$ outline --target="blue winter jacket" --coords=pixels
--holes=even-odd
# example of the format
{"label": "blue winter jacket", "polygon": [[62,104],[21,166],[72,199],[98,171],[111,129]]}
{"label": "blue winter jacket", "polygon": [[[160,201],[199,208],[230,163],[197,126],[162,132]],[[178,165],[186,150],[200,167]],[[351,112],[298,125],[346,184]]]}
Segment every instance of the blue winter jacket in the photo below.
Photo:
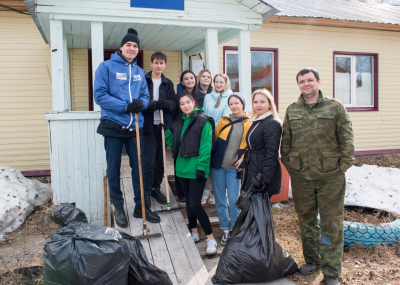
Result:
{"label": "blue winter jacket", "polygon": [[[94,100],[101,108],[101,120],[106,119],[113,121],[121,126],[135,130],[135,115],[126,111],[127,106],[134,99],[140,99],[144,106],[142,110],[147,109],[149,102],[149,94],[144,70],[136,65],[136,58],[131,64],[123,58],[117,52],[112,55],[110,60],[102,62],[97,69],[95,73],[94,92]],[[144,116],[140,113],[138,114],[139,122],[139,129],[143,128]]]}
{"label": "blue winter jacket", "polygon": [[204,111],[204,113],[210,116],[214,119],[215,123],[215,125],[217,125],[222,116],[230,113],[228,102],[229,95],[232,93],[232,89],[227,89],[222,95],[222,96],[219,107],[217,108],[214,107],[220,95],[221,94],[215,91],[215,90],[205,96],[203,105]]}

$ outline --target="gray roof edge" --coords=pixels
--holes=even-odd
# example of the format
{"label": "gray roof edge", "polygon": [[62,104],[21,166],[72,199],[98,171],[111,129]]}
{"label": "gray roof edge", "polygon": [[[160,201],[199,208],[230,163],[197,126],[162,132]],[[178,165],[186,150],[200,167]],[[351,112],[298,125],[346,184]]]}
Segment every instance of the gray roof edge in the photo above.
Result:
{"label": "gray roof edge", "polygon": [[276,8],[271,6],[272,9],[267,12],[262,14],[262,19],[264,20],[268,18],[273,15],[277,14],[277,13],[281,12],[280,10]]}
{"label": "gray roof edge", "polygon": [[49,44],[49,42],[46,36],[39,20],[35,9],[35,0],[23,0],[32,18],[36,25],[46,44]]}

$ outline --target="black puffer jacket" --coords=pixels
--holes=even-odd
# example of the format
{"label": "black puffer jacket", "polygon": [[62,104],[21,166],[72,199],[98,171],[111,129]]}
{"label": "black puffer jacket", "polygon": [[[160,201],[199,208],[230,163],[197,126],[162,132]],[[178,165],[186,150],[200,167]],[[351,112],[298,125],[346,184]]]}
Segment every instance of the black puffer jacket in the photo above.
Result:
{"label": "black puffer jacket", "polygon": [[246,140],[248,148],[244,160],[244,177],[242,185],[242,190],[247,191],[251,184],[253,176],[254,178],[260,172],[262,176],[262,182],[268,186],[264,191],[267,191],[270,196],[280,193],[281,189],[281,182],[282,174],[279,159],[279,148],[282,131],[282,125],[271,115],[264,117],[268,114],[266,113],[253,122],[247,134]]}

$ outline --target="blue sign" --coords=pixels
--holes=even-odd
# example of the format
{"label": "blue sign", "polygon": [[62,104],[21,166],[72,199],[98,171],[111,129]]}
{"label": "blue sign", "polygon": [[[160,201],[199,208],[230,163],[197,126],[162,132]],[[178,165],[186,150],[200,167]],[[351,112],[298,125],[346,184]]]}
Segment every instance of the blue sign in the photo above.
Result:
{"label": "blue sign", "polygon": [[131,7],[141,8],[162,9],[180,10],[184,10],[184,0],[131,0]]}

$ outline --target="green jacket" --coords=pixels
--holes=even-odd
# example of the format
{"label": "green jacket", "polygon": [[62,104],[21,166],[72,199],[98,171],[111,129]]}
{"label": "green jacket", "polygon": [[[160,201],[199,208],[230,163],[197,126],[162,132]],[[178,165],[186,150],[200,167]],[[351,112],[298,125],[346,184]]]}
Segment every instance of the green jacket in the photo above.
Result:
{"label": "green jacket", "polygon": [[318,102],[310,107],[304,100],[301,94],[298,101],[288,106],[283,125],[283,131],[281,145],[281,150],[282,162],[285,166],[291,175],[296,175],[308,180],[316,180],[325,178],[339,171],[346,172],[352,165],[354,161],[354,139],[351,121],[344,106],[337,100],[324,97],[320,90]]}
{"label": "green jacket", "polygon": [[[207,178],[209,174],[210,170],[210,164],[212,145],[212,131],[213,131],[211,123],[207,121],[203,128],[201,135],[200,143],[199,156],[188,157],[186,158],[182,158],[179,153],[176,159],[176,163],[175,168],[176,172],[176,176],[183,178],[196,179],[197,177],[197,170],[201,170],[205,172],[205,177]],[[169,147],[173,149],[173,133],[169,130],[165,130],[165,139],[166,143]],[[180,137],[182,137],[191,119],[191,116],[187,117],[186,115],[182,113],[181,117],[184,121],[182,132]],[[204,113],[203,109],[195,108],[193,112],[197,110]]]}

